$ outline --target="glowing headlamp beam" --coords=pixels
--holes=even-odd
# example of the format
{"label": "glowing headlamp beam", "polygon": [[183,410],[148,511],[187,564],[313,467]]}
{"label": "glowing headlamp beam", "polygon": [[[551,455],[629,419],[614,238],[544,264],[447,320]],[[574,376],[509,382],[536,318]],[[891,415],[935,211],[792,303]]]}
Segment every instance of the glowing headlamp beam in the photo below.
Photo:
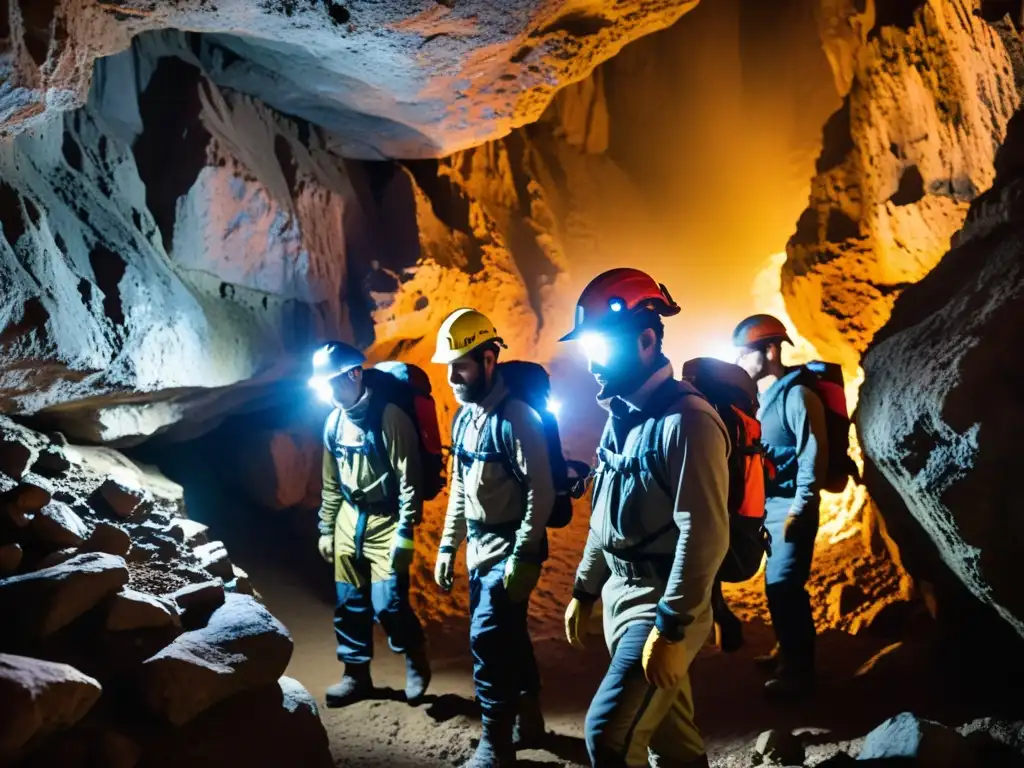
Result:
{"label": "glowing headlamp beam", "polygon": [[594,332],[586,332],[580,336],[579,341],[583,352],[590,362],[604,366],[608,364],[610,356],[610,347],[606,338],[601,334]]}
{"label": "glowing headlamp beam", "polygon": [[333,404],[333,393],[330,384],[330,377],[314,376],[308,380],[308,386],[313,389],[320,400],[327,404]]}

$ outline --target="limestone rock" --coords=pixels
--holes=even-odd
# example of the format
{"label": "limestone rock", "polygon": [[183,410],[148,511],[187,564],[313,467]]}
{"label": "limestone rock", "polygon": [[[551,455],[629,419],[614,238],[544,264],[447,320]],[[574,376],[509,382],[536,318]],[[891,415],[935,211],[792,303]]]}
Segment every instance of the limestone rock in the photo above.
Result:
{"label": "limestone rock", "polygon": [[4,576],[16,571],[22,562],[23,554],[22,547],[16,543],[0,546],[0,576]]}
{"label": "limestone rock", "polygon": [[234,579],[234,570],[223,542],[215,541],[196,547],[194,551],[204,569],[212,575],[228,581]]}
{"label": "limestone rock", "polygon": [[143,701],[148,709],[179,727],[211,706],[241,691],[250,690],[271,683],[279,678],[288,664],[292,651],[292,641],[286,629],[264,608],[250,596],[227,594],[224,605],[213,613],[205,627],[184,634],[145,662],[140,672],[139,686]]}
{"label": "limestone rock", "polygon": [[82,520],[70,507],[58,501],[51,501],[36,514],[30,525],[30,530],[36,539],[56,547],[78,547],[89,534],[88,528]]}
{"label": "limestone rock", "polygon": [[20,480],[25,473],[32,455],[31,450],[19,441],[5,439],[0,442],[0,472],[16,480]]}
{"label": "limestone rock", "polygon": [[181,623],[176,606],[169,601],[148,594],[125,588],[113,598],[106,620],[106,630],[119,631],[160,628]]}
{"label": "limestone rock", "polygon": [[91,499],[92,504],[96,507],[114,515],[118,518],[125,519],[129,518],[137,512],[143,500],[143,494],[136,489],[131,488],[113,478],[108,478],[94,493]]}
{"label": "limestone rock", "polygon": [[209,530],[207,526],[197,521],[182,517],[171,520],[171,526],[181,530],[183,542],[193,547],[199,545],[209,543],[206,535]]}
{"label": "limestone rock", "polygon": [[7,510],[12,519],[22,521],[19,525],[26,526],[35,513],[50,503],[52,497],[50,491],[40,485],[29,482],[24,482],[0,496],[0,505]]}
{"label": "limestone rock", "polygon": [[6,618],[0,629],[0,639],[25,642],[44,638],[73,621],[108,596],[116,592],[129,581],[129,575],[123,558],[100,553],[78,554],[60,565],[0,580],[0,614]]}
{"label": "limestone rock", "polygon": [[773,730],[768,730],[760,734],[754,746],[752,760],[755,765],[801,765],[804,761],[804,748],[799,738],[788,732]]}
{"label": "limestone rock", "polygon": [[866,736],[857,761],[877,759],[913,759],[919,768],[970,768],[977,765],[976,755],[968,741],[954,730],[937,723],[919,718],[908,711],[888,720]]}
{"label": "limestone rock", "polygon": [[0,711],[4,711],[4,717],[0,719],[0,761],[10,760],[33,738],[70,727],[84,716],[100,697],[101,688],[98,682],[68,665],[0,653]]}
{"label": "limestone rock", "polygon": [[128,533],[116,525],[100,520],[81,548],[85,552],[101,552],[122,557],[127,555],[132,545],[131,538]]}
{"label": "limestone rock", "polygon": [[1024,61],[1018,40],[975,13],[976,3],[969,0],[897,4],[874,3],[873,29],[864,4],[832,0],[826,5],[838,15],[836,31],[824,42],[843,40],[837,76],[848,92],[843,107],[828,120],[809,202],[787,247],[788,258],[782,274],[787,311],[799,330],[827,358],[842,363],[852,374],[875,333],[884,325],[901,290],[925,276],[948,251],[951,237],[960,229],[972,200],[994,182],[994,154],[1021,99],[1015,75]]}
{"label": "limestone rock", "polygon": [[1024,594],[1018,568],[1024,553],[1024,529],[1017,515],[1007,515],[1008,503],[1018,492],[1017,478],[1006,471],[1006,457],[1014,453],[1024,421],[1014,380],[1020,367],[1013,351],[1024,339],[1024,248],[1018,235],[1024,218],[1021,194],[1024,183],[1024,122],[1018,112],[997,158],[998,177],[994,188],[976,200],[954,247],[925,279],[904,291],[864,360],[865,375],[856,416],[860,441],[869,462],[869,487],[914,577],[934,585],[938,621],[965,639],[984,640],[988,650],[971,658],[992,657],[993,632],[978,625],[978,617],[965,615],[972,601],[1024,638]]}
{"label": "limestone rock", "polygon": [[211,614],[223,605],[225,600],[225,589],[223,583],[219,580],[186,586],[166,596],[175,602],[181,611],[183,627],[190,630],[205,626]]}
{"label": "limestone rock", "polygon": [[36,474],[46,478],[56,478],[63,477],[68,471],[71,465],[61,449],[55,446],[51,446],[41,451],[36,461],[32,464],[31,471]]}
{"label": "limestone rock", "polygon": [[51,568],[62,564],[75,557],[79,554],[78,548],[72,547],[67,547],[49,553],[35,564],[33,570],[38,571]]}
{"label": "limestone rock", "polygon": [[[172,738],[151,748],[139,764],[139,768],[175,768],[184,764],[194,768],[216,768],[235,764],[258,768],[292,765],[314,768],[329,768],[334,765],[324,728],[320,721],[316,704],[310,694],[295,679],[283,677],[276,682],[255,690],[236,695],[210,708],[174,732]],[[245,738],[240,739],[237,734],[245,732]]]}
{"label": "limestone rock", "polygon": [[236,565],[232,565],[233,577],[229,582],[225,583],[224,587],[226,591],[242,594],[251,595],[255,594],[247,573]]}

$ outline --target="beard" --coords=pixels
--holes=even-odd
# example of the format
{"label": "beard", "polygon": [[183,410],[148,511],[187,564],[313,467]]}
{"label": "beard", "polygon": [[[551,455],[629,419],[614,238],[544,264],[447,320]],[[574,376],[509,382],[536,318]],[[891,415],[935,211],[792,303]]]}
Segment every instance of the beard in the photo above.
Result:
{"label": "beard", "polygon": [[463,405],[479,403],[486,395],[486,381],[485,376],[481,374],[476,380],[469,384],[456,384],[452,385],[453,394],[458,402]]}

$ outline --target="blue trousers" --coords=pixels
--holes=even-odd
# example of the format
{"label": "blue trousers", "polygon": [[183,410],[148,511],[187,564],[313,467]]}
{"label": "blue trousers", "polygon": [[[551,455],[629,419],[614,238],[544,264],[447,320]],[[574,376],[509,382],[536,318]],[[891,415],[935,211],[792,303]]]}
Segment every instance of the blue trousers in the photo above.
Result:
{"label": "blue trousers", "polygon": [[409,574],[392,574],[390,579],[368,583],[361,587],[336,581],[337,600],[334,617],[334,625],[337,642],[337,658],[347,664],[361,664],[370,662],[373,655],[373,621],[377,621],[385,631],[391,650],[397,653],[405,653],[422,645],[424,638],[422,627],[409,602]]}
{"label": "blue trousers", "polygon": [[509,600],[503,584],[506,561],[503,560],[487,569],[475,569],[470,572],[470,646],[474,661],[474,679],[476,696],[485,718],[514,713],[520,696],[540,692],[540,679],[527,623],[528,600],[516,604]]}
{"label": "blue trousers", "polygon": [[705,747],[700,732],[695,723],[692,695],[688,673],[675,690],[658,689],[647,682],[642,663],[643,649],[654,622],[641,620],[631,623],[615,645],[609,668],[592,701],[585,719],[585,738],[592,766],[596,768],[629,768],[649,765],[652,755],[659,766],[706,765]]}
{"label": "blue trousers", "polygon": [[766,564],[766,595],[772,622],[782,656],[786,663],[800,670],[807,671],[813,669],[815,638],[815,630],[809,595],[805,587],[809,577],[813,557],[814,541],[818,527],[818,511],[805,509],[803,513],[808,518],[800,521],[798,531],[789,542],[785,541],[783,531],[791,499],[770,498],[767,503],[765,525],[772,537],[772,553]]}

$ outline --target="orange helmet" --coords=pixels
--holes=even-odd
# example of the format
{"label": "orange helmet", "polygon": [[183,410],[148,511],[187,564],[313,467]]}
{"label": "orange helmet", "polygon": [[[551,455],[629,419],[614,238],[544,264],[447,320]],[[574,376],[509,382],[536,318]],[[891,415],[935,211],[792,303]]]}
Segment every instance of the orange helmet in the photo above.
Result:
{"label": "orange helmet", "polygon": [[559,341],[568,341],[591,329],[600,330],[620,323],[642,311],[652,311],[663,316],[673,316],[681,311],[663,284],[658,283],[646,273],[633,268],[618,268],[604,272],[591,281],[581,294],[576,306],[575,325],[571,332],[562,337]]}
{"label": "orange helmet", "polygon": [[785,326],[778,318],[767,314],[755,314],[741,321],[734,330],[732,339],[734,347],[747,347],[754,346],[763,342],[774,341],[784,341],[792,343]]}

